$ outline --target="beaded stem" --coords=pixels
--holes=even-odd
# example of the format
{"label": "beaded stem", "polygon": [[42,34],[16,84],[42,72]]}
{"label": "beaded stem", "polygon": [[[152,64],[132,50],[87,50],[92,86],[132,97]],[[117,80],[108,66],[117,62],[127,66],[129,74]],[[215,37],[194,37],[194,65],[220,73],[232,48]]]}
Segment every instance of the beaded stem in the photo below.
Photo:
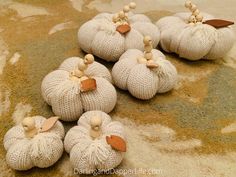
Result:
{"label": "beaded stem", "polygon": [[22,122],[22,127],[23,125],[25,136],[28,138],[33,138],[38,132],[38,130],[35,125],[35,119],[31,117],[27,117],[25,118],[24,118]]}
{"label": "beaded stem", "polygon": [[156,63],[154,62],[153,57],[152,51],[153,47],[152,40],[150,36],[145,36],[143,40],[144,46],[144,57],[142,57],[138,58],[138,63],[143,64],[147,64],[145,65],[149,68],[154,68],[158,67]]}
{"label": "beaded stem", "polygon": [[78,64],[78,66],[75,70],[70,73],[70,75],[72,78],[75,77],[79,78],[86,77],[85,73],[84,72],[88,67],[88,65],[93,63],[94,62],[94,58],[93,55],[89,54],[85,55],[85,56],[83,61],[80,60]]}
{"label": "beaded stem", "polygon": [[201,15],[199,10],[195,4],[194,4],[189,0],[187,0],[185,3],[185,7],[189,9],[192,13],[188,20],[190,24],[202,23],[203,19],[203,16]]}
{"label": "beaded stem", "polygon": [[117,26],[122,25],[129,24],[128,13],[129,13],[131,9],[135,9],[136,7],[136,3],[132,2],[128,3],[130,4],[124,6],[122,11],[119,11],[121,12],[115,14],[112,19],[112,20]]}
{"label": "beaded stem", "polygon": [[91,128],[90,131],[90,136],[94,139],[98,138],[99,137],[100,137],[102,132],[101,131],[101,127],[102,121],[101,117],[92,117],[90,121]]}

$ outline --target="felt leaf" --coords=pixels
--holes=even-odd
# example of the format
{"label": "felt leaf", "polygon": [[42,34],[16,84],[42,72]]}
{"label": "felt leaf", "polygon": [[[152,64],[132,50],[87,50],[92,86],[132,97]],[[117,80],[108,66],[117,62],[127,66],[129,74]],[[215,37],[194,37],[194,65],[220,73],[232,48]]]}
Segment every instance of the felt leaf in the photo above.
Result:
{"label": "felt leaf", "polygon": [[43,123],[43,124],[41,128],[41,132],[45,132],[51,129],[52,127],[53,129],[53,127],[56,123],[58,121],[58,117],[52,117],[48,119],[46,119]]}
{"label": "felt leaf", "polygon": [[92,78],[91,78],[81,81],[81,91],[84,92],[88,91],[95,90],[97,85],[96,84],[96,80]]}
{"label": "felt leaf", "polygon": [[124,34],[130,31],[131,29],[130,25],[124,24],[126,25],[119,25],[116,29],[116,31],[120,32],[118,33]]}
{"label": "felt leaf", "polygon": [[106,135],[106,140],[109,145],[115,150],[123,152],[126,152],[126,143],[121,137],[114,135],[109,136],[111,137],[107,136]]}
{"label": "felt leaf", "polygon": [[211,19],[213,20],[208,20],[204,22],[203,23],[203,24],[207,24],[212,26],[216,28],[220,28],[227,27],[234,24],[234,22],[224,20],[218,19]]}

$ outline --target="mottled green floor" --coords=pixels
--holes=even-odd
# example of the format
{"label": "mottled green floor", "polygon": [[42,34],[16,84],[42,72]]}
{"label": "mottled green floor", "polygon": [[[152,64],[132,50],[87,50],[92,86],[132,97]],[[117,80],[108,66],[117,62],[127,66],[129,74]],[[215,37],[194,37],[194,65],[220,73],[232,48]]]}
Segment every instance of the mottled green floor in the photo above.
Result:
{"label": "mottled green floor", "polygon": [[[236,47],[224,58],[216,62],[205,61],[191,62],[178,58],[174,55],[166,54],[167,58],[177,67],[179,74],[179,80],[174,90],[166,94],[158,95],[150,101],[140,101],[130,96],[129,93],[118,89],[118,103],[111,115],[125,125],[128,138],[128,151],[124,160],[118,169],[159,169],[161,173],[152,176],[179,177],[203,177],[207,176],[222,177],[235,177],[236,169]],[[128,1],[116,1],[96,0],[92,2],[85,0],[71,1],[53,0],[49,1],[43,0],[0,1],[0,126],[0,138],[1,142],[6,131],[25,116],[38,114],[48,117],[53,115],[49,106],[43,101],[40,91],[40,85],[43,78],[47,73],[57,68],[62,61],[68,57],[84,55],[77,43],[77,31],[79,26],[101,11],[115,11]],[[60,161],[50,168],[46,169],[35,168],[26,172],[17,172],[11,169],[6,165],[5,158],[6,153],[1,143],[0,147],[0,177],[21,176],[42,176],[47,177],[56,176],[74,176],[66,152]],[[180,9],[186,10],[181,5],[183,1],[177,1],[172,4],[168,1],[159,0],[155,2],[150,0],[149,5],[145,6],[143,1],[139,1],[138,11],[143,12],[154,21],[165,15],[169,15]],[[236,3],[231,0],[224,1],[226,11],[218,11],[221,3],[214,0],[210,7],[203,3],[198,3],[203,9],[228,18],[235,18],[236,12],[229,11]],[[106,65],[108,68],[112,68],[112,64],[96,59]],[[65,123],[66,130],[76,123]],[[135,175],[119,175],[122,176],[148,176],[140,173]],[[60,27],[55,25],[66,23]],[[156,5],[160,1],[160,6]]]}

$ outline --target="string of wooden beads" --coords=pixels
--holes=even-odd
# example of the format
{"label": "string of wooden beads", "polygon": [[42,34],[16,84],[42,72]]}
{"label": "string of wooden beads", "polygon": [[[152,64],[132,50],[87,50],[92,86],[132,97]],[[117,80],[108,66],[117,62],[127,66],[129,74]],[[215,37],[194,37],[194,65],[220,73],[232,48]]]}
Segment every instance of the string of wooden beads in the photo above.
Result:
{"label": "string of wooden beads", "polygon": [[203,16],[201,15],[199,10],[195,4],[194,4],[189,0],[187,0],[185,3],[185,7],[189,9],[192,13],[190,17],[189,18],[189,23],[191,24],[202,23],[203,19]]}
{"label": "string of wooden beads", "polygon": [[73,71],[72,71],[70,75],[72,79],[76,79],[80,78],[78,79],[83,80],[88,79],[87,75],[86,77],[84,72],[88,67],[88,65],[93,63],[94,61],[94,56],[90,54],[86,54],[88,55],[85,55],[84,60],[79,60],[79,62],[77,68]]}
{"label": "string of wooden beads", "polygon": [[129,24],[128,17],[128,13],[129,13],[131,9],[135,9],[136,7],[136,3],[132,2],[128,3],[130,4],[124,6],[122,11],[121,11],[118,13],[117,13],[114,15],[112,20],[117,26],[122,25]]}
{"label": "string of wooden beads", "polygon": [[143,40],[144,46],[144,57],[142,57],[138,58],[138,62],[141,64],[145,64],[148,66],[146,67],[153,68],[157,67],[157,64],[154,62],[153,57],[152,51],[153,47],[152,40],[150,36],[145,36]]}

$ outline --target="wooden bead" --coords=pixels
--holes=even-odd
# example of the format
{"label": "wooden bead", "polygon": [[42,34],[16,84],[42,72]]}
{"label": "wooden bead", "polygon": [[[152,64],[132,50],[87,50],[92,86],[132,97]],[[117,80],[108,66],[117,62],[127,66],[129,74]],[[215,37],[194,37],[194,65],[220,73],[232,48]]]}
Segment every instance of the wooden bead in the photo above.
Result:
{"label": "wooden bead", "polygon": [[144,44],[146,45],[150,45],[150,44],[152,41],[150,36],[145,36],[143,40]]}
{"label": "wooden bead", "polygon": [[84,63],[87,64],[92,64],[94,61],[94,56],[92,54],[88,54],[86,55],[85,55],[84,59]]}
{"label": "wooden bead", "polygon": [[146,53],[145,52],[144,56],[147,60],[151,60],[153,56],[154,55],[150,52]]}
{"label": "wooden bead", "polygon": [[193,15],[197,16],[198,14],[199,16],[200,12],[197,8],[193,13]]}
{"label": "wooden bead", "polygon": [[191,15],[189,18],[189,22],[194,22],[195,24],[196,19],[194,15]]}
{"label": "wooden bead", "polygon": [[119,16],[122,20],[125,16],[125,13],[122,11],[119,12]]}
{"label": "wooden bead", "polygon": [[112,19],[115,24],[119,19],[119,18],[118,14],[115,14]]}
{"label": "wooden bead", "polygon": [[134,2],[130,2],[129,6],[131,9],[135,9],[136,7],[136,3]]}
{"label": "wooden bead", "polygon": [[196,18],[198,22],[202,22],[203,18],[204,17],[200,14],[196,16]]}
{"label": "wooden bead", "polygon": [[83,60],[79,60],[78,67],[79,70],[82,71],[86,70],[88,66],[87,67],[87,63],[86,65]]}
{"label": "wooden bead", "polygon": [[22,124],[23,127],[25,131],[31,130],[35,128],[35,119],[30,117],[27,117],[23,119]]}
{"label": "wooden bead", "polygon": [[23,127],[25,132],[24,133],[27,138],[33,138],[38,132],[38,130],[35,125],[35,121],[34,118],[28,117],[24,119],[23,118],[22,125]]}
{"label": "wooden bead", "polygon": [[95,139],[101,136],[102,133],[101,128],[102,121],[101,117],[92,117],[90,121],[91,128],[90,131],[90,136],[94,139]]}
{"label": "wooden bead", "polygon": [[97,129],[101,126],[102,122],[102,121],[101,117],[92,117],[90,121],[90,123],[91,127]]}
{"label": "wooden bead", "polygon": [[138,63],[141,64],[146,64],[147,63],[147,59],[143,57],[139,57],[138,59]]}
{"label": "wooden bead", "polygon": [[151,52],[153,48],[152,45],[145,45],[144,48],[145,52]]}
{"label": "wooden bead", "polygon": [[192,6],[192,2],[189,0],[185,2],[185,6],[186,8],[190,8]]}
{"label": "wooden bead", "polygon": [[197,11],[197,6],[194,4],[193,3],[190,9],[193,13],[196,9]]}
{"label": "wooden bead", "polygon": [[84,72],[80,70],[76,70],[71,74],[73,75],[80,78],[81,77],[84,75]]}
{"label": "wooden bead", "polygon": [[126,6],[124,6],[123,10],[126,14],[127,13],[130,11],[130,8],[127,4]]}

